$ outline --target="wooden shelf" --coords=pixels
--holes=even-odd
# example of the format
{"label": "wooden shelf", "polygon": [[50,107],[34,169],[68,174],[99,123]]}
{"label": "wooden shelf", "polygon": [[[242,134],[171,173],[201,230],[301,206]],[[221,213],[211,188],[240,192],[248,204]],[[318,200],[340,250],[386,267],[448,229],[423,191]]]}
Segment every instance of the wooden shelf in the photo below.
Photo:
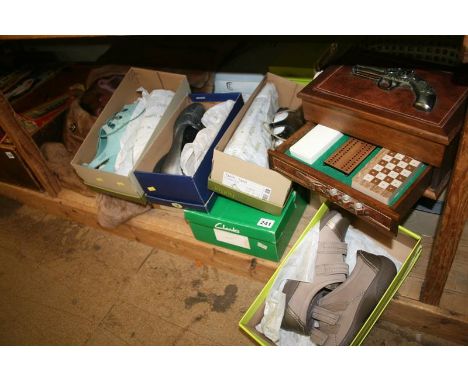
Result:
{"label": "wooden shelf", "polygon": [[[181,210],[165,208],[154,209],[143,215],[136,217],[114,229],[105,229],[98,224],[96,218],[97,212],[95,197],[88,197],[63,188],[56,199],[45,194],[0,182],[0,195],[10,198],[48,213],[56,215],[105,231],[186,257],[201,265],[206,265],[226,270],[253,280],[267,282],[278,266],[278,263],[254,257],[199,241],[194,238]],[[384,319],[422,331],[428,332],[458,343],[468,343],[468,317],[448,310],[421,303],[410,296],[398,295],[390,304],[383,316]],[[309,204],[291,240],[288,250],[297,239],[314,214],[316,210]],[[419,295],[418,291],[411,296]]]}
{"label": "wooden shelf", "polygon": [[92,35],[0,35],[0,40],[28,40],[51,39],[76,39],[87,38],[102,37],[106,37],[103,35],[104,36]]}

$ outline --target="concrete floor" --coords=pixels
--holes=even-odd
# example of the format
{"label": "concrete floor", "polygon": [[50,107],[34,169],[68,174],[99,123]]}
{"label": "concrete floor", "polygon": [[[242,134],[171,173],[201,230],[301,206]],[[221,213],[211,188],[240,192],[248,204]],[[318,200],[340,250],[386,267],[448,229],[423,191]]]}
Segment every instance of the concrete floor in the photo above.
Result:
{"label": "concrete floor", "polygon": [[[0,197],[0,345],[253,345],[252,341],[238,329],[238,321],[262,288],[263,284],[188,260],[182,257],[53,216]],[[443,340],[379,321],[364,344],[370,345],[450,345]]]}

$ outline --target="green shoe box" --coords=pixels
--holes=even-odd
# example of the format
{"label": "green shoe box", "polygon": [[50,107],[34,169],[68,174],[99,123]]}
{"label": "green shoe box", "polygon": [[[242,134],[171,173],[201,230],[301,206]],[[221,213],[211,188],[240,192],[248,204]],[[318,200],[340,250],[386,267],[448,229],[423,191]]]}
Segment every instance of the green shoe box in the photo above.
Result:
{"label": "green shoe box", "polygon": [[[393,257],[402,262],[401,268],[374,309],[355,336],[350,345],[352,346],[361,345],[364,340],[395,294],[413,267],[422,252],[421,238],[422,237],[399,225],[397,237],[391,237],[379,231],[377,231],[369,224],[361,220],[356,220],[353,224],[354,227],[360,230],[370,237],[380,245]],[[265,306],[265,301],[274,282],[281,268],[286,264],[308,232],[312,229],[328,211],[328,206],[324,202],[319,209],[289,252],[284,258],[273,275],[253,302],[239,322],[240,328],[252,338],[257,343],[264,346],[274,345],[276,344],[256,329],[262,318]]]}
{"label": "green shoe box", "polygon": [[258,257],[278,262],[282,256],[299,221],[305,209],[307,202],[299,192],[292,191],[284,208],[281,215],[273,215],[248,206],[219,195],[209,213],[185,210],[185,219],[189,222],[192,232],[197,240],[210,243]]}

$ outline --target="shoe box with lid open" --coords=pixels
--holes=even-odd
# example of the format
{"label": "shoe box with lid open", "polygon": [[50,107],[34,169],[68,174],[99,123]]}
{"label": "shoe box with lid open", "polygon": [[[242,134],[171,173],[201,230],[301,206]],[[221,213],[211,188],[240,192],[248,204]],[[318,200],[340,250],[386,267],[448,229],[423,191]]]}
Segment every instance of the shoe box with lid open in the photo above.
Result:
{"label": "shoe box with lid open", "polygon": [[189,84],[185,75],[131,67],[99,116],[73,159],[71,163],[77,173],[89,187],[96,191],[139,203],[146,203],[144,192],[136,178],[133,172],[139,162],[136,162],[133,169],[126,176],[93,168],[86,166],[96,155],[101,126],[113,115],[121,110],[124,106],[133,102],[139,97],[138,89],[142,87],[149,92],[158,89],[170,90],[175,93],[170,103],[158,123],[144,149],[143,154],[148,146],[156,139],[161,129],[174,114],[179,106],[190,92]]}
{"label": "shoe box with lid open", "polygon": [[[364,340],[395,294],[413,267],[422,252],[421,237],[400,225],[397,236],[393,236],[376,229],[370,224],[360,219],[351,219],[351,226],[364,235],[401,264],[399,270],[374,308],[355,335],[349,345],[360,345]],[[300,244],[312,229],[329,211],[328,205],[324,203],[320,207],[297,241],[282,261],[276,271],[250,306],[239,323],[240,328],[259,344],[265,346],[278,345],[256,328],[261,321],[264,315],[266,300],[272,289],[273,285],[277,282],[277,278],[281,273],[282,268],[294,261],[294,256]]]}
{"label": "shoe box with lid open", "polygon": [[[136,167],[134,173],[149,202],[173,207],[206,212],[210,211],[216,199],[216,195],[213,191],[208,189],[208,179],[212,166],[213,150],[243,106],[243,101],[241,93],[196,93],[190,94],[176,107],[176,111],[161,129],[158,135],[147,147]],[[207,110],[214,106],[228,101],[232,102],[232,107],[213,140],[205,150],[201,161],[193,175],[164,173],[154,171],[155,166],[164,159],[166,154],[170,151],[175,139],[174,134],[176,121],[186,107],[194,103],[199,103]]]}
{"label": "shoe box with lid open", "polygon": [[227,154],[224,152],[230,140],[233,136],[256,97],[267,83],[273,83],[278,93],[278,102],[280,107],[295,109],[301,106],[301,101],[296,94],[305,86],[268,72],[265,77],[245,104],[215,148],[213,155],[213,167],[208,180],[208,188],[222,195],[274,215],[280,215],[285,207],[291,190],[291,181],[278,172]]}

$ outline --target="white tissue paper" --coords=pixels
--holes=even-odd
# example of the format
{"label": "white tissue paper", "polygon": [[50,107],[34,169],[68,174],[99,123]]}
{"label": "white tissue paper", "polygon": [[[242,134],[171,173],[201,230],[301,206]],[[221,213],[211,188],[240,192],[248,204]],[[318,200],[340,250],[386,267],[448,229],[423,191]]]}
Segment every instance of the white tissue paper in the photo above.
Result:
{"label": "white tissue paper", "polygon": [[[308,336],[285,330],[280,328],[284,313],[286,295],[282,292],[285,282],[289,279],[309,282],[313,281],[314,269],[319,237],[319,229],[320,223],[317,223],[306,235],[295,251],[288,259],[278,274],[270,290],[265,302],[265,306],[264,315],[261,321],[256,327],[256,329],[278,345],[284,346],[293,345],[302,345],[315,346]],[[398,272],[403,264],[393,257],[373,240],[362,232],[350,226],[347,231],[345,238],[348,248],[345,260],[349,267],[350,275],[356,265],[356,255],[358,249],[363,250],[376,255],[384,256],[393,261]]]}
{"label": "white tissue paper", "polygon": [[271,288],[266,300],[265,305],[264,315],[261,321],[257,326],[257,330],[265,335],[277,344],[280,339],[280,332],[286,332],[286,338],[289,332],[280,329],[285,307],[285,302],[286,296],[282,291],[283,287],[287,280],[297,280],[307,282],[313,281],[315,270],[315,264],[319,235],[319,224],[316,224],[307,234],[297,247],[295,251],[281,269]]}
{"label": "white tissue paper", "polygon": [[141,87],[136,91],[141,92],[141,96],[137,101],[137,105],[131,117],[138,116],[141,112],[141,116],[137,118],[128,124],[120,140],[120,151],[117,156],[115,166],[115,173],[122,175],[128,175],[140,157],[143,151],[165,111],[170,103],[175,93],[173,91],[162,89],[157,89],[149,93]]}
{"label": "white tissue paper", "polygon": [[224,151],[227,154],[258,165],[265,168],[269,168],[268,161],[268,151],[272,146],[272,138],[268,131],[264,128],[265,124],[271,123],[278,108],[278,94],[274,83],[267,83],[254,100],[226,147]]}
{"label": "white tissue paper", "polygon": [[227,100],[227,101],[217,104],[207,110],[204,114],[201,121],[205,128],[204,128],[198,132],[193,142],[185,144],[185,145],[181,153],[181,168],[184,175],[193,176],[197,170],[205,155],[218,133],[232,109],[234,105],[234,100]]}

